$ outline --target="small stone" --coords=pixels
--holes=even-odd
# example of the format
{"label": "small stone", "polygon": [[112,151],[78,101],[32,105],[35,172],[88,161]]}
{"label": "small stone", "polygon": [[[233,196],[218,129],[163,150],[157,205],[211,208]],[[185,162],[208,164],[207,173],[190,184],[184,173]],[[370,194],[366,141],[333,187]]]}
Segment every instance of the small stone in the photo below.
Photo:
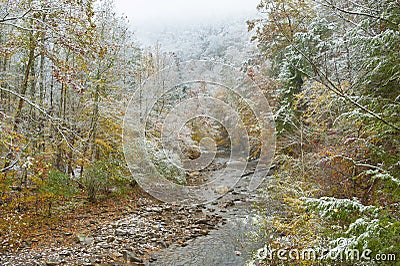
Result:
{"label": "small stone", "polygon": [[101,242],[96,245],[99,247],[100,247],[104,249],[108,249],[112,248],[112,245],[110,245],[106,242]]}
{"label": "small stone", "polygon": [[197,219],[195,222],[195,224],[208,224],[208,219],[202,218],[204,219]]}
{"label": "small stone", "polygon": [[194,171],[196,172],[192,172],[188,174],[190,178],[196,178],[200,176],[200,172]]}
{"label": "small stone", "polygon": [[209,232],[206,230],[200,230],[199,234],[200,233],[202,235],[208,235]]}
{"label": "small stone", "polygon": [[92,237],[86,237],[80,234],[78,234],[74,239],[76,243],[87,244],[91,244],[94,240],[94,238]]}
{"label": "small stone", "polygon": [[229,188],[226,186],[220,186],[216,188],[215,187],[215,192],[221,195],[225,194],[229,192]]}
{"label": "small stone", "polygon": [[124,255],[122,253],[116,252],[112,254],[114,255],[112,256],[117,257],[121,257]]}
{"label": "small stone", "polygon": [[143,260],[137,257],[136,256],[135,254],[127,250],[123,250],[125,251],[122,251],[123,257],[126,262],[137,263],[142,263],[143,261]]}
{"label": "small stone", "polygon": [[71,252],[67,250],[63,250],[65,251],[62,251],[58,254],[61,256],[70,256],[71,254]]}
{"label": "small stone", "polygon": [[164,241],[162,240],[158,242],[160,243],[159,244],[164,248],[168,248],[168,244]]}
{"label": "small stone", "polygon": [[150,262],[155,261],[157,261],[157,257],[153,254],[151,254],[150,257]]}
{"label": "small stone", "polygon": [[49,261],[45,262],[45,265],[48,266],[55,266],[59,265],[59,263],[55,261]]}
{"label": "small stone", "polygon": [[115,230],[115,234],[119,236],[124,236],[128,234],[128,232],[122,229],[119,228]]}
{"label": "small stone", "polygon": [[108,243],[114,242],[115,241],[115,237],[113,236],[108,236],[106,240]]}

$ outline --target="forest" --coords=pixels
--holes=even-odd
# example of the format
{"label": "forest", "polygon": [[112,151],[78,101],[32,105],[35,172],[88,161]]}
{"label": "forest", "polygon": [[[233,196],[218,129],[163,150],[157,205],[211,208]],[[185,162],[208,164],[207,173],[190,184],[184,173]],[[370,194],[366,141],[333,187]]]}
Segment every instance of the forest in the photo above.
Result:
{"label": "forest", "polygon": [[[400,265],[400,2],[396,0],[262,0],[254,8],[259,16],[214,27],[191,28],[184,34],[163,33],[163,42],[147,47],[140,44],[126,17],[117,13],[113,0],[0,0],[0,265],[119,265],[124,262],[134,265],[299,265]],[[237,77],[227,76],[234,72],[223,72],[228,83],[240,77],[258,86],[246,94],[251,100],[260,91],[269,103],[267,110],[274,122],[265,126],[247,101],[211,82],[206,93],[206,82],[173,84],[175,91],[165,93],[156,101],[145,122],[144,149],[151,152],[149,160],[158,173],[174,184],[185,187],[200,186],[233,162],[226,153],[234,153],[235,140],[225,123],[200,115],[179,128],[165,126],[169,113],[181,103],[202,96],[217,99],[221,104],[211,108],[218,117],[227,107],[241,119],[250,154],[239,179],[254,173],[249,167],[270,155],[271,169],[256,191],[249,193],[238,186],[216,188],[219,199],[195,206],[186,206],[164,202],[141,186],[143,166],[132,167],[130,158],[142,159],[142,153],[126,154],[126,114],[135,114],[141,122],[145,99],[157,96],[151,86],[144,84],[170,66],[176,66],[182,71],[190,71],[191,67],[184,67],[187,60],[202,60],[218,65],[230,65],[239,73]],[[207,252],[207,260],[193,259],[188,254],[194,249],[201,258],[202,241],[212,249],[215,236],[235,218],[235,211],[252,218],[252,228],[243,231],[243,243],[235,236],[230,250]],[[171,162],[172,154],[178,148],[182,149],[179,155],[195,162],[208,149],[218,154],[206,168],[189,170]],[[176,145],[163,146],[163,126],[179,136]],[[142,133],[138,131],[127,141],[134,143]],[[267,156],[263,149],[274,146],[275,151]],[[277,250],[284,250],[287,257],[275,256]],[[169,40],[179,48],[175,51],[166,44]],[[139,95],[140,102],[131,102],[132,95]],[[201,112],[193,107],[187,113]]]}

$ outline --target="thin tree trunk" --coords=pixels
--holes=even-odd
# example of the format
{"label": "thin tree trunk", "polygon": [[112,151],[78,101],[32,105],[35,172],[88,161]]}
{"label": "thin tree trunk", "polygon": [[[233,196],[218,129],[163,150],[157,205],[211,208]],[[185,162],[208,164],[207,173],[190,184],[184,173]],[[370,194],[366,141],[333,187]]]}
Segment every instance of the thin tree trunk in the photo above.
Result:
{"label": "thin tree trunk", "polygon": [[[29,47],[29,49],[28,62],[25,69],[24,77],[20,93],[20,95],[25,96],[26,94],[29,83],[32,66],[34,64],[35,56],[36,43],[34,39],[32,33],[30,36]],[[17,131],[19,123],[21,122],[20,119],[22,109],[24,104],[24,100],[20,97],[18,104],[17,110],[14,119],[14,130]]]}

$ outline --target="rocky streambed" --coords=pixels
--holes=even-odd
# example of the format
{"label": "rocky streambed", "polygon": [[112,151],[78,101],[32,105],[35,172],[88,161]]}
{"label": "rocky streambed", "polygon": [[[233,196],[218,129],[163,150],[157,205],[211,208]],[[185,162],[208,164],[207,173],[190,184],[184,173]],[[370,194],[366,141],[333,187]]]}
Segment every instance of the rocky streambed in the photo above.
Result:
{"label": "rocky streambed", "polygon": [[168,247],[174,243],[184,246],[191,239],[206,235],[212,230],[223,220],[222,216],[203,206],[198,206],[193,208],[163,204],[155,204],[150,201],[143,200],[139,208],[128,213],[124,218],[113,221],[92,221],[88,230],[77,234],[65,233],[64,236],[67,240],[67,244],[60,246],[57,242],[49,243],[42,247],[22,249],[16,253],[6,252],[0,255],[0,265],[6,265],[89,265],[119,263],[142,263],[147,259],[151,259],[151,254],[160,249]]}
{"label": "rocky streambed", "polygon": [[62,232],[63,241],[50,241],[34,248],[28,246],[15,252],[4,252],[0,254],[0,265],[19,265],[23,266],[36,265],[180,265],[243,265],[249,256],[251,251],[260,246],[252,238],[256,231],[253,221],[254,215],[253,206],[258,197],[248,193],[245,188],[249,178],[247,171],[237,185],[221,198],[211,203],[192,207],[167,204],[144,198],[135,203],[133,207],[128,206],[122,218],[106,218],[88,221],[86,229],[79,232]]}
{"label": "rocky streambed", "polygon": [[219,221],[215,228],[206,235],[198,238],[189,239],[184,245],[174,244],[153,254],[151,258],[144,263],[147,265],[155,265],[188,266],[188,265],[199,266],[207,265],[214,266],[235,266],[244,265],[251,255],[253,251],[263,246],[266,240],[259,237],[259,229],[256,221],[258,217],[254,205],[258,200],[258,196],[248,193],[244,188],[248,182],[248,178],[244,176],[234,188],[222,198],[206,206],[206,210],[213,211],[219,217]]}

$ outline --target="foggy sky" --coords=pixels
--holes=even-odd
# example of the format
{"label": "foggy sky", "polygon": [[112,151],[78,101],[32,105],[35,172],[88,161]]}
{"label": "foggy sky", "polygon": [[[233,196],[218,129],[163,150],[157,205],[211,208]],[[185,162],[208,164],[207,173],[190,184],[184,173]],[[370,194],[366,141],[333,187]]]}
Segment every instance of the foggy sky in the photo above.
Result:
{"label": "foggy sky", "polygon": [[118,13],[126,15],[135,27],[154,27],[159,28],[171,25],[205,23],[212,23],[213,21],[227,19],[238,16],[249,14],[254,14],[256,11],[256,7],[260,0],[115,0],[116,9]]}

